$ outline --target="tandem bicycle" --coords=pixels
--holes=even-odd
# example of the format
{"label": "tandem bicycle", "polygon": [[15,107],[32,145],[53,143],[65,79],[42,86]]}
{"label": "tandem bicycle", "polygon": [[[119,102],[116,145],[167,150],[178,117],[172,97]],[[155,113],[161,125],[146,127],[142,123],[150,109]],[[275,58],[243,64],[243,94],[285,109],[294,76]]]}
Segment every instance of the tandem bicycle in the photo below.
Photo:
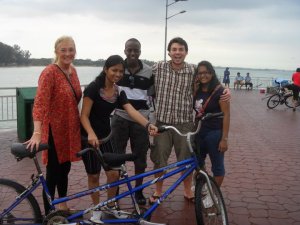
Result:
{"label": "tandem bicycle", "polygon": [[[135,156],[131,154],[103,153],[99,150],[92,148],[88,148],[76,153],[80,156],[88,151],[96,151],[105,170],[117,170],[120,174],[120,179],[112,183],[101,185],[95,188],[79,192],[62,198],[58,198],[51,200],[43,173],[36,157],[37,153],[47,148],[47,145],[41,144],[39,148],[31,152],[27,150],[25,145],[18,143],[12,144],[11,152],[16,158],[19,161],[25,158],[31,158],[34,162],[38,174],[31,176],[31,183],[26,187],[10,179],[0,179],[0,224],[43,224],[47,225],[68,224],[94,224],[83,216],[94,210],[102,210],[104,215],[110,215],[109,207],[104,207],[111,203],[116,203],[120,200],[126,197],[130,197],[132,207],[124,209],[120,206],[119,218],[107,216],[101,217],[101,223],[106,224],[117,224],[121,223],[145,225],[165,225],[162,223],[151,222],[151,215],[181,183],[186,178],[193,173],[195,184],[195,207],[196,221],[198,225],[217,224],[227,225],[228,221],[226,208],[222,194],[219,187],[211,176],[203,169],[198,166],[197,158],[192,146],[192,138],[200,129],[201,121],[216,117],[222,117],[223,113],[216,113],[204,115],[198,124],[196,131],[183,134],[178,131],[175,127],[169,126],[164,126],[159,128],[160,131],[172,129],[180,135],[186,137],[188,147],[191,153],[191,157],[187,159],[170,164],[164,167],[133,176],[129,176],[126,169],[125,162],[134,160]],[[120,189],[118,193],[115,197],[102,201],[97,205],[88,207],[73,213],[56,209],[57,204],[86,196],[96,192],[106,191],[107,189],[120,186],[123,185],[127,186],[126,190]],[[173,182],[154,204],[146,208],[139,206],[134,197],[135,192],[139,191],[158,182],[169,178],[177,174],[180,174],[179,178]],[[51,208],[50,214],[43,216],[38,203],[32,193],[40,186],[42,186]],[[140,186],[134,187],[130,184],[138,179],[146,177],[153,176],[158,173],[164,173],[161,176],[145,182]],[[211,203],[204,202],[204,197],[209,198]],[[109,137],[101,141],[104,143],[108,141]]]}

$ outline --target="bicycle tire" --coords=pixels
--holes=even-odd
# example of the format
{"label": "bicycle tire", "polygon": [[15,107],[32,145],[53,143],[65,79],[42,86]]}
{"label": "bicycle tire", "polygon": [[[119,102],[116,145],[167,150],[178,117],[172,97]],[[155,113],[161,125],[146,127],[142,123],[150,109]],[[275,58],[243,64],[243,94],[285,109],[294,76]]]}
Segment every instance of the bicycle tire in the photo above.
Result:
{"label": "bicycle tire", "polygon": [[[22,200],[19,204],[4,216],[0,220],[0,224],[26,224],[28,221],[28,224],[37,223],[41,223],[43,219],[39,205],[35,198],[31,193],[26,198]],[[16,197],[25,191],[25,187],[18,183],[14,181],[7,179],[0,179],[0,211],[1,213],[11,205],[15,201]]]}
{"label": "bicycle tire", "polygon": [[206,184],[207,186],[207,182],[204,176],[200,174],[197,180],[196,179],[195,196],[195,211],[197,223],[197,225],[210,225],[217,224],[228,225],[228,219],[227,212],[224,200],[221,192],[220,189],[212,177],[209,176],[210,182],[212,187],[212,191],[215,197],[220,209],[220,210],[219,214],[215,204],[213,203],[209,206],[205,205],[203,201],[204,196],[203,195],[203,191]]}
{"label": "bicycle tire", "polygon": [[291,93],[291,95],[285,98],[285,105],[290,108],[293,108],[293,96]]}
{"label": "bicycle tire", "polygon": [[267,106],[269,109],[273,109],[279,105],[281,98],[282,97],[278,94],[273,94],[275,95],[270,96],[267,102]]}

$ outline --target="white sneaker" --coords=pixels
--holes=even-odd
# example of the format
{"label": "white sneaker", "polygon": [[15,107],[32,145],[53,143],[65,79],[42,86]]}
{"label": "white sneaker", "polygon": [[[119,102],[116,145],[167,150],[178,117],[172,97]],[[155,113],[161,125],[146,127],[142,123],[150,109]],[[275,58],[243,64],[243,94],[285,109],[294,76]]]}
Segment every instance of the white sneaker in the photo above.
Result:
{"label": "white sneaker", "polygon": [[206,194],[203,198],[202,196],[202,201],[204,208],[211,208],[213,205],[213,201],[209,194],[210,193]]}
{"label": "white sneaker", "polygon": [[[213,206],[214,203],[213,200],[210,195],[209,192],[207,184],[205,184],[202,189],[202,201],[205,208],[209,208]],[[215,194],[213,192],[214,198],[218,204],[218,200]]]}
{"label": "white sneaker", "polygon": [[107,205],[103,207],[105,212],[106,213],[114,216],[115,218],[120,219],[124,219],[128,218],[128,213],[124,211],[120,210],[120,208],[116,205],[111,207]]}
{"label": "white sneaker", "polygon": [[92,213],[92,217],[90,219],[91,222],[98,224],[103,224],[103,221],[101,221],[102,215],[102,211],[98,210],[93,210]]}

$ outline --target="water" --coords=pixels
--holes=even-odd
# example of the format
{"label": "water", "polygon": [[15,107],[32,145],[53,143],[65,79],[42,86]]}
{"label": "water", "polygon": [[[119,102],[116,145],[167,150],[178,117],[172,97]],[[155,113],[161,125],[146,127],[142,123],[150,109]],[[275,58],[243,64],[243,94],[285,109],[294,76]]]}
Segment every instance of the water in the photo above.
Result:
{"label": "water", "polygon": [[[38,83],[38,79],[40,74],[45,67],[7,67],[6,68],[0,67],[0,96],[15,95],[15,87],[36,87]],[[276,78],[282,78],[290,80],[293,71],[279,70],[270,70],[266,69],[264,70],[254,69],[234,68],[230,68],[230,73],[231,85],[233,85],[233,81],[238,71],[245,77],[247,72],[249,72],[253,83],[255,88],[270,86],[272,85],[272,81]],[[16,121],[7,121],[1,122],[1,117],[9,118],[11,115],[4,115],[7,111],[11,114],[16,116],[14,107],[12,110],[7,110],[7,106],[10,107],[10,105],[15,105],[15,102],[9,98],[4,99],[0,99],[0,128],[16,128]],[[92,67],[84,66],[82,67],[76,67],[79,78],[81,85],[86,85],[90,83],[99,74],[103,67]],[[225,68],[217,67],[216,72],[222,82],[223,73]],[[13,88],[9,90],[4,88]]]}
{"label": "water", "polygon": [[[33,87],[37,86],[38,82],[38,79],[42,71],[45,67],[5,67],[7,68],[0,67],[0,88],[15,87]],[[76,67],[80,82],[83,85],[89,84],[101,71],[103,67]]]}
{"label": "water", "polygon": [[[9,87],[30,87],[37,86],[39,76],[41,72],[45,67],[8,67],[6,68],[0,67],[0,88]],[[230,77],[232,82],[238,72],[242,73],[240,74],[245,77],[248,71],[253,80],[257,78],[274,79],[279,77],[284,78],[290,80],[292,75],[293,71],[281,70],[272,70],[264,69],[266,70],[252,69],[246,69],[230,68]],[[83,85],[89,84],[100,72],[102,69],[102,67],[76,67],[78,74],[80,82]],[[224,68],[218,67],[216,69],[218,76],[223,76]]]}
{"label": "water", "polygon": [[[15,97],[6,97],[9,96],[15,96],[16,92],[15,87],[36,87],[38,83],[38,79],[42,71],[46,67],[8,67],[6,68],[0,67],[0,96],[7,96],[0,99],[0,129],[14,129],[17,127],[16,120],[16,108]],[[89,84],[99,74],[103,67],[76,67],[79,77],[80,82],[83,86]],[[13,88],[11,89],[6,89],[4,88]],[[8,120],[14,120],[12,121],[6,121]]]}

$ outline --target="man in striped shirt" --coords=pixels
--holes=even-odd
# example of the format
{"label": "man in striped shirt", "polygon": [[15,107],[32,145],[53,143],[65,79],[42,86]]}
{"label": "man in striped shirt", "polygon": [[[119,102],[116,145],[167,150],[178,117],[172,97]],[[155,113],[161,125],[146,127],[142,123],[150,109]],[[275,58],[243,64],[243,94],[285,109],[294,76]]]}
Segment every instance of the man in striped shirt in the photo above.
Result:
{"label": "man in striped shirt", "polygon": [[[147,103],[148,97],[148,91],[153,85],[152,68],[138,59],[141,53],[141,44],[136,38],[132,38],[125,42],[125,48],[124,52],[126,56],[125,63],[125,71],[122,79],[117,84],[126,94],[129,101],[135,109],[139,111],[145,118],[149,119],[150,110]],[[135,167],[135,174],[139,174],[145,172],[146,166],[147,154],[149,143],[148,131],[142,126],[134,121],[132,119],[124,109],[119,107],[115,111],[111,124],[115,143],[119,152],[125,153],[128,140],[130,140],[131,150],[138,158],[134,161]],[[135,193],[135,197],[138,204],[142,205],[146,205],[146,200],[141,190]],[[142,184],[143,180],[142,178],[136,181],[136,187]]]}
{"label": "man in striped shirt", "polygon": [[[183,133],[191,131],[194,127],[193,118],[193,86],[195,71],[195,66],[187,63],[184,60],[188,53],[188,46],[185,40],[179,37],[176,37],[171,40],[168,45],[168,50],[171,60],[166,62],[159,62],[154,65],[152,71],[154,78],[154,82],[156,101],[156,118],[157,126],[168,125],[174,126]],[[173,146],[175,151],[178,162],[179,161],[190,157],[190,153],[185,138],[180,136],[171,130],[154,137],[154,147],[151,152],[150,157],[154,164],[154,169],[160,168],[167,165]],[[184,198],[190,201],[194,201],[194,194],[191,189],[192,179],[192,175],[184,179]],[[152,196],[148,199],[150,204],[154,203],[162,194],[163,182],[156,182],[156,189]],[[230,99],[230,93],[225,94],[225,100]],[[157,178],[163,174],[157,174]]]}

